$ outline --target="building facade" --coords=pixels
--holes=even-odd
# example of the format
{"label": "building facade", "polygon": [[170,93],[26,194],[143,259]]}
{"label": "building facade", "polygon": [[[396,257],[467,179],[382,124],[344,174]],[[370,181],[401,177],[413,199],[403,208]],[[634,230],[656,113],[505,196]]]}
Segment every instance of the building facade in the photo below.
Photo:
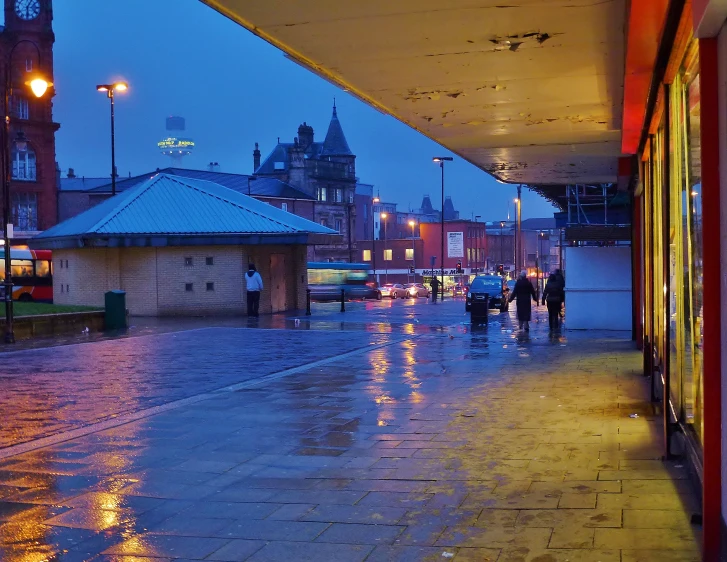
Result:
{"label": "building facade", "polygon": [[[444,261],[443,266],[445,270],[455,270],[459,264],[462,268],[466,268],[472,273],[487,271],[486,251],[487,247],[486,227],[484,223],[467,220],[453,220],[444,222]],[[442,223],[421,223],[420,228],[421,236],[424,241],[424,250],[427,267],[438,269],[442,267]]]}
{"label": "building facade", "polygon": [[55,151],[55,132],[60,127],[52,119],[52,99],[54,92],[52,86],[40,99],[34,96],[26,83],[34,74],[42,74],[47,81],[53,82],[53,46],[55,38],[52,27],[53,13],[51,0],[27,3],[5,0],[4,4],[5,24],[0,33],[0,63],[4,74],[9,68],[11,91],[9,95],[10,134],[11,178],[10,192],[11,204],[11,218],[14,228],[14,240],[22,241],[38,232],[54,225],[57,221],[57,206],[56,201],[57,179]]}
{"label": "building facade", "polygon": [[354,261],[356,246],[356,206],[355,202],[356,184],[355,156],[348,145],[334,105],[332,116],[324,142],[315,142],[313,127],[304,122],[299,126],[297,136],[289,143],[278,143],[264,161],[260,161],[261,154],[257,144],[253,156],[254,174],[259,177],[269,177],[278,179],[293,186],[315,199],[315,221],[342,234],[343,244],[315,247],[312,259],[316,261]]}
{"label": "building facade", "polygon": [[376,278],[380,285],[387,282],[396,283],[405,283],[422,282],[427,264],[424,251],[424,241],[420,238],[380,240],[373,241],[369,240],[359,241],[359,250],[358,261],[371,264],[375,253],[376,269]]}

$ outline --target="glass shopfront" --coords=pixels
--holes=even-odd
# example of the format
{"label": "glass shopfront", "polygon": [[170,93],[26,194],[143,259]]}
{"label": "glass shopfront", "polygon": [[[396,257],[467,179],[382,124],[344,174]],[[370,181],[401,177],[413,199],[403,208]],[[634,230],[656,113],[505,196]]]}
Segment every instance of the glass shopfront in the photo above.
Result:
{"label": "glass shopfront", "polygon": [[[692,436],[701,442],[702,430],[702,256],[700,130],[700,88],[697,43],[692,39],[681,52],[681,65],[669,85],[663,88],[649,142],[642,156],[644,189],[643,206],[645,233],[645,331],[652,346],[655,367],[661,372],[663,380],[668,381],[669,413],[672,422],[679,422]],[[653,322],[649,319],[653,309]]]}

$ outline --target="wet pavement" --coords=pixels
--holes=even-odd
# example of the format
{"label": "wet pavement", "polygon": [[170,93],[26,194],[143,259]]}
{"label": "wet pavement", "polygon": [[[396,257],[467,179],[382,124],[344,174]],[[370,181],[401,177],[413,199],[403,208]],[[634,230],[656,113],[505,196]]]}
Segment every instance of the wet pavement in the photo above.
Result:
{"label": "wet pavement", "polygon": [[34,342],[37,348],[1,353],[4,367],[0,382],[0,561],[41,561],[294,560],[368,561],[396,560],[601,561],[699,560],[699,529],[689,523],[699,506],[681,462],[661,462],[659,418],[651,410],[637,352],[623,334],[565,332],[554,336],[547,333],[547,315],[540,309],[528,335],[517,331],[509,314],[492,314],[488,325],[471,325],[461,299],[435,305],[422,302],[349,303],[344,314],[337,305],[314,305],[314,315],[248,319],[136,320],[129,333]]}

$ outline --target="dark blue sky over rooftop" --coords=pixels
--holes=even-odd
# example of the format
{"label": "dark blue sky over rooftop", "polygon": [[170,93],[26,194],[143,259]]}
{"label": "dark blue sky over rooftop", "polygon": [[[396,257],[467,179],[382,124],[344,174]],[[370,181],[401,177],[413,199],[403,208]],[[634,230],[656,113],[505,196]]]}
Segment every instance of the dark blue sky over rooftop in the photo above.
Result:
{"label": "dark blue sky over rooftop", "polygon": [[[437,144],[395,120],[376,111],[286,58],[283,53],[196,0],[126,0],[119,2],[90,0],[54,1],[54,29],[56,34],[54,119],[62,125],[56,136],[57,159],[64,175],[71,166],[80,177],[108,176],[110,167],[109,101],[94,89],[96,84],[119,79],[128,80],[130,91],[116,96],[116,159],[120,176],[134,175],[170,165],[168,158],[160,154],[155,144],[166,136],[165,118],[171,114],[186,117],[187,136],[196,142],[195,152],[184,160],[184,167],[204,169],[210,161],[219,162],[221,172],[251,173],[253,144],[258,141],[264,159],[279,139],[290,143],[303,120],[314,127],[315,140],[323,140],[331,117],[332,101],[335,95],[339,117],[351,150],[357,155],[356,170],[362,182],[373,184],[384,200],[398,203],[400,211],[418,207],[424,194],[430,194],[437,209],[440,196],[440,169],[430,161],[433,155],[450,154]],[[463,218],[481,214],[483,220],[502,220],[516,195],[516,187],[498,183],[484,172],[456,157],[446,168],[446,190]],[[554,208],[536,194],[524,190],[523,217],[551,216]]]}

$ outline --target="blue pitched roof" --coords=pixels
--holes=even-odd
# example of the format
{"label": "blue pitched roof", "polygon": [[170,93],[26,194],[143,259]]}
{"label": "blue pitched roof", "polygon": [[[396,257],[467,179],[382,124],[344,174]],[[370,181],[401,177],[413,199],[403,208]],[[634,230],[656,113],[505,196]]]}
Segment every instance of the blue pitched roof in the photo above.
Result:
{"label": "blue pitched roof", "polygon": [[[160,174],[117,195],[82,213],[47,230],[30,241],[33,247],[59,247],[60,240],[87,240],[102,238],[152,236],[157,237],[220,237],[230,243],[261,243],[265,237],[287,236],[291,243],[306,243],[310,241],[308,235],[313,235],[318,241],[337,242],[341,236],[335,231],[212,182],[164,174]],[[257,236],[258,242],[240,241],[241,236]],[[48,245],[55,240],[56,245]]]}
{"label": "blue pitched roof", "polygon": [[[158,174],[166,174],[213,182],[246,195],[248,194],[248,181],[249,175],[176,168],[170,167],[129,178],[118,179],[116,183],[117,193],[127,190],[146,181]],[[249,182],[250,195],[254,196],[293,199],[315,200],[314,197],[280,180],[273,178],[257,178]],[[107,178],[100,182],[95,178],[93,183],[86,179],[86,186],[84,190],[82,181],[74,182],[73,186],[68,178],[61,178],[61,186],[62,190],[78,190],[102,194],[111,192],[111,183]],[[67,188],[63,183],[68,183]]]}

